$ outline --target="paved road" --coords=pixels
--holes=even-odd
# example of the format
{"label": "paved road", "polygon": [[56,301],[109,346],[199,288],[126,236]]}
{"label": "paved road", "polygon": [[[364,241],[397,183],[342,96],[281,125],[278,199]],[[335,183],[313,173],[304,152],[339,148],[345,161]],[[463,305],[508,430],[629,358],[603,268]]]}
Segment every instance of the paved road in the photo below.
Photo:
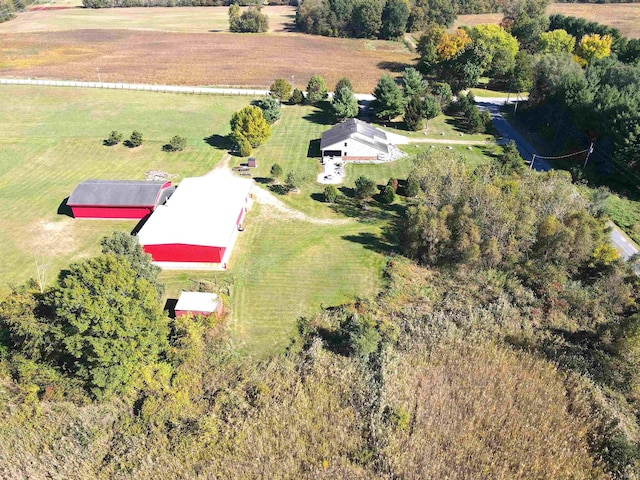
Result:
{"label": "paved road", "polygon": [[[524,159],[530,162],[536,150],[505,120],[500,111],[500,107],[506,103],[506,99],[502,98],[490,98],[476,97],[476,103],[480,109],[488,109],[491,115],[492,123],[502,136],[505,142],[510,140],[514,140],[520,153]],[[538,171],[548,171],[552,167],[544,160],[537,157],[534,161],[533,168]]]}
{"label": "paved road", "polygon": [[[482,109],[488,109],[491,115],[492,123],[501,134],[505,140],[514,140],[521,155],[526,159],[530,160],[535,152],[535,149],[503,118],[500,112],[500,107],[506,103],[505,98],[488,98],[476,97],[476,104]],[[633,244],[619,227],[610,221],[611,231],[610,236],[612,242],[620,254],[625,260],[629,260],[631,256],[640,252],[637,247]],[[552,168],[545,160],[536,158],[534,162],[533,168],[538,171],[547,171]]]}
{"label": "paved road", "polygon": [[611,236],[612,241],[619,253],[625,260],[629,260],[629,258],[635,254],[639,253],[638,249],[628,238],[622,231],[619,227],[612,222],[609,222],[610,226],[612,227]]}

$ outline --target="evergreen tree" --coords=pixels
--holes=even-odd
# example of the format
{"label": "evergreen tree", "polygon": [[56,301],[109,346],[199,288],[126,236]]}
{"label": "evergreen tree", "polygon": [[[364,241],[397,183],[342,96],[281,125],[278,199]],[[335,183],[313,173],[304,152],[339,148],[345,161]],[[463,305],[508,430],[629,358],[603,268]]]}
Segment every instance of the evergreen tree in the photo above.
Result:
{"label": "evergreen tree", "polygon": [[256,101],[255,103],[262,111],[264,118],[268,124],[272,124],[279,120],[281,116],[281,112],[280,103],[278,99],[271,96],[267,96]]}
{"label": "evergreen tree", "polygon": [[423,96],[427,90],[428,84],[420,72],[416,69],[412,67],[409,67],[404,70],[403,75],[404,92],[405,98],[410,98],[414,96]]}
{"label": "evergreen tree", "polygon": [[423,106],[421,98],[416,95],[410,98],[405,107],[404,114],[404,120],[406,125],[409,130],[413,131],[417,131],[423,128],[424,124],[423,111]]}
{"label": "evergreen tree", "polygon": [[357,101],[351,90],[346,87],[342,87],[336,94],[333,99],[332,107],[335,117],[339,120],[356,117],[359,110]]}
{"label": "evergreen tree", "polygon": [[373,93],[375,97],[373,104],[377,119],[385,119],[389,121],[403,112],[404,106],[404,101],[402,93],[391,77],[387,75],[383,75],[380,79]]}

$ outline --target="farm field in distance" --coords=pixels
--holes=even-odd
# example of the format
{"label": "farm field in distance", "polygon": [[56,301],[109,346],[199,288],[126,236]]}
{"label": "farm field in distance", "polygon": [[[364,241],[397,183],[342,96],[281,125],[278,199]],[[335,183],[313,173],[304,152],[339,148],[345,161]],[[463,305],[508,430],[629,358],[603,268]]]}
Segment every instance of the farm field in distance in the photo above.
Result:
{"label": "farm field in distance", "polygon": [[[167,8],[39,11],[20,13],[15,20],[0,25],[0,76],[95,81],[97,77],[96,68],[100,69],[102,81],[113,82],[191,85],[221,85],[267,87],[277,78],[294,79],[296,86],[304,87],[313,74],[323,74],[331,88],[341,76],[351,76],[356,92],[371,92],[382,74],[397,70],[415,61],[415,55],[399,42],[356,39],[337,39],[296,33],[234,34],[222,31],[226,29],[222,19],[228,14],[225,7],[195,8]],[[293,10],[275,6],[277,14],[274,28],[290,20]],[[59,19],[68,14],[73,19],[65,31],[58,30],[66,24]],[[151,24],[152,31],[135,30]],[[30,21],[28,16],[35,16],[42,20]],[[269,15],[271,7],[264,10]]]}
{"label": "farm field in distance", "polygon": [[[584,18],[588,20],[604,24],[619,29],[622,34],[629,38],[640,38],[640,3],[606,4],[564,3],[551,3],[547,9],[548,14],[559,14]],[[499,23],[503,16],[500,12],[490,14],[466,15],[459,15],[454,26],[469,25],[471,26],[479,24],[490,23]]]}

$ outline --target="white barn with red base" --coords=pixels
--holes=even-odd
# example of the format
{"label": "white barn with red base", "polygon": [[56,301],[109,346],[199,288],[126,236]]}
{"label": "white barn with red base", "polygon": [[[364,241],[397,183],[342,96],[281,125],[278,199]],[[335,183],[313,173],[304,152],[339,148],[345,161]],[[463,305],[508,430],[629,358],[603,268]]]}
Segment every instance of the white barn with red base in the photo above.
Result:
{"label": "white barn with red base", "polygon": [[239,178],[221,170],[203,177],[184,178],[165,205],[158,206],[136,236],[144,250],[152,256],[154,263],[165,269],[226,269],[228,261],[249,205],[250,190],[253,180]]}
{"label": "white barn with red base", "polygon": [[214,314],[219,317],[223,312],[223,305],[219,298],[215,293],[197,292],[187,292],[183,291],[180,296],[175,307],[175,313],[176,317],[187,315],[209,315]]}

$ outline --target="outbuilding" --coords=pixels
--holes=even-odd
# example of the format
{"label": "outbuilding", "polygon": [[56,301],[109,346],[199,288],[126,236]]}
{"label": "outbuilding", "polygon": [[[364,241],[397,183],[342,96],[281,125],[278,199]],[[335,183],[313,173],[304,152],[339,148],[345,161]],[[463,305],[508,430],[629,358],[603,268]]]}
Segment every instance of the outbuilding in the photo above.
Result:
{"label": "outbuilding", "polygon": [[71,208],[74,218],[115,219],[141,219],[153,212],[155,208],[170,196],[174,189],[169,181],[140,181],[118,180],[100,180],[92,179],[81,182],[74,190],[67,201],[67,205]]}
{"label": "outbuilding", "polygon": [[338,159],[346,162],[351,161],[390,161],[390,142],[385,132],[365,122],[352,118],[336,125],[322,134],[320,146],[324,162]]}
{"label": "outbuilding", "polygon": [[237,177],[221,170],[202,177],[184,178],[169,200],[163,205],[157,207],[138,233],[138,239],[145,252],[151,254],[154,263],[166,269],[225,269],[249,205],[250,191],[252,180]]}
{"label": "outbuilding", "polygon": [[175,307],[175,313],[176,317],[187,315],[209,315],[214,314],[219,317],[223,312],[223,304],[220,298],[215,293],[197,292],[189,292],[183,291],[178,300]]}

